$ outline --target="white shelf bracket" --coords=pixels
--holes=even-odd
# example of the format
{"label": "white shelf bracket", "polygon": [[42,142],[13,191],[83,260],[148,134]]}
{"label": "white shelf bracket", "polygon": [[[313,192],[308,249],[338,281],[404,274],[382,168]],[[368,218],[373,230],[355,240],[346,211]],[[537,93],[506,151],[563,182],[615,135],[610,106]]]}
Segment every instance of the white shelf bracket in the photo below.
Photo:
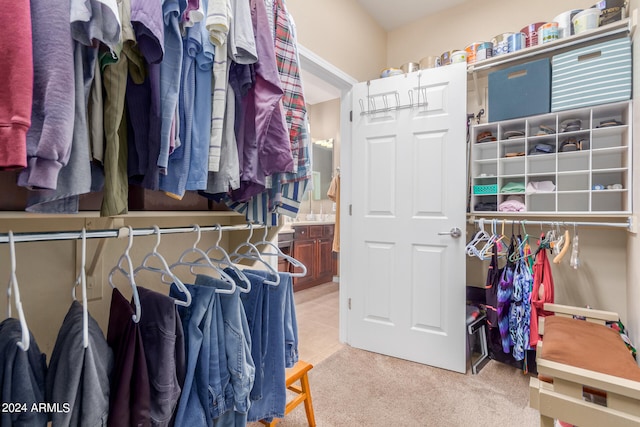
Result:
{"label": "white shelf bracket", "polygon": [[482,97],[479,86],[477,73],[474,69],[472,72],[472,76],[475,92],[476,94],[477,104],[480,108],[483,104],[482,103]]}
{"label": "white shelf bracket", "polygon": [[633,215],[628,217],[628,231],[634,234],[638,234],[637,215]]}

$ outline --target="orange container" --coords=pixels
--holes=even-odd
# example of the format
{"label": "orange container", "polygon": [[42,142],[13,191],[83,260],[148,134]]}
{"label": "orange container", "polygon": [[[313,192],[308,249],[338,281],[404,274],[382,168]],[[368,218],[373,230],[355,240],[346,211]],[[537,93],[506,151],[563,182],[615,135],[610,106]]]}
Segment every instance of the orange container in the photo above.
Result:
{"label": "orange container", "polygon": [[476,62],[476,56],[478,49],[482,43],[483,42],[475,42],[465,47],[465,51],[467,52],[467,63],[471,64]]}

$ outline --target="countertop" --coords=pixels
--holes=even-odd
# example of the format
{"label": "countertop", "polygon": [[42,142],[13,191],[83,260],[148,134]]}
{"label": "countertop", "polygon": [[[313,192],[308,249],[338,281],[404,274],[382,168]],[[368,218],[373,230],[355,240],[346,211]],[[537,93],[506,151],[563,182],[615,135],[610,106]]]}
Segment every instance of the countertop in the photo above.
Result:
{"label": "countertop", "polygon": [[287,225],[291,227],[313,225],[330,225],[335,224],[335,220],[325,220],[323,221],[297,221],[289,224]]}
{"label": "countertop", "polygon": [[283,226],[279,231],[280,234],[286,233],[293,232],[296,226],[301,226],[324,225],[331,225],[335,224],[335,220],[329,220],[319,221],[312,220],[314,221],[297,221],[285,224]]}

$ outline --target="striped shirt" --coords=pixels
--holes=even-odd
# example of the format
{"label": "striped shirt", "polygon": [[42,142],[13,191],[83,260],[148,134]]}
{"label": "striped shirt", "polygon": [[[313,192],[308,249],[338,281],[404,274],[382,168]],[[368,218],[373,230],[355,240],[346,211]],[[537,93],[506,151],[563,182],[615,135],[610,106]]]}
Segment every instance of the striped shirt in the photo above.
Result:
{"label": "striped shirt", "polygon": [[231,23],[231,6],[229,0],[210,0],[207,11],[206,26],[210,36],[210,41],[215,45],[215,50],[213,68],[213,82],[212,101],[211,132],[209,148],[209,161],[208,168],[209,172],[215,172],[219,171],[224,117],[226,101],[227,85],[227,57],[229,28]]}

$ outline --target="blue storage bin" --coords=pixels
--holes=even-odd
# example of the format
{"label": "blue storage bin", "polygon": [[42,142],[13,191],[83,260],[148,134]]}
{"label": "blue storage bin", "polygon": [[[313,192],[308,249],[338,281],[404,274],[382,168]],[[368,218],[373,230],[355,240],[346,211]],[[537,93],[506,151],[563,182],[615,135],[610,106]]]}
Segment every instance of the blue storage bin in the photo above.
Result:
{"label": "blue storage bin", "polygon": [[488,75],[488,87],[489,91],[488,102],[488,120],[492,122],[546,113],[550,112],[551,84],[551,70],[549,58],[545,58],[493,72]]}
{"label": "blue storage bin", "polygon": [[552,72],[551,111],[559,111],[613,102],[631,99],[632,90],[632,65],[631,42],[629,38],[625,37],[574,50],[569,52],[552,56]]}

